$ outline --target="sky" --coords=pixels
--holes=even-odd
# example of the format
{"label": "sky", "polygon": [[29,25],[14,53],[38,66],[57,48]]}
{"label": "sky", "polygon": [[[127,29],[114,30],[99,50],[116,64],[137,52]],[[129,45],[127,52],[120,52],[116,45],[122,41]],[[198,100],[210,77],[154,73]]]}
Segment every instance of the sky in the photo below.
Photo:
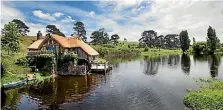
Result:
{"label": "sky", "polygon": [[116,0],[110,1],[106,1],[38,1],[34,2],[30,1],[1,1],[1,30],[4,26],[6,24],[14,19],[19,19],[23,21],[26,25],[30,27],[30,31],[27,35],[36,35],[39,30],[44,34],[46,33],[45,30],[46,25],[53,24],[57,26],[66,36],[70,36],[74,32],[73,27],[75,22],[80,21],[84,23],[86,28],[88,41],[91,41],[90,37],[92,32],[100,29],[101,28],[105,28],[109,35],[116,34],[120,35],[120,40],[127,38],[128,41],[137,41],[141,37],[141,33],[146,30],[154,30],[160,35],[175,34],[179,34],[183,30],[187,30],[191,41],[193,37],[198,41],[205,41],[207,36],[207,30],[210,25],[216,30],[217,37],[223,42],[223,1],[212,1],[190,0],[151,0],[147,1],[139,0]]}

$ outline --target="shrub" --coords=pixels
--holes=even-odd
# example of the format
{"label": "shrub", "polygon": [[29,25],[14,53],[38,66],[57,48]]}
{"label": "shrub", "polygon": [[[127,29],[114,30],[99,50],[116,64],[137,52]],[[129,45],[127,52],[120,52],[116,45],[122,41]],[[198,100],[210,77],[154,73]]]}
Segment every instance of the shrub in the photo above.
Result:
{"label": "shrub", "polygon": [[22,57],[22,58],[17,59],[15,63],[16,64],[20,66],[27,66],[28,64],[28,59],[26,57]]}
{"label": "shrub", "polygon": [[149,51],[148,47],[146,46],[144,50],[145,51]]}

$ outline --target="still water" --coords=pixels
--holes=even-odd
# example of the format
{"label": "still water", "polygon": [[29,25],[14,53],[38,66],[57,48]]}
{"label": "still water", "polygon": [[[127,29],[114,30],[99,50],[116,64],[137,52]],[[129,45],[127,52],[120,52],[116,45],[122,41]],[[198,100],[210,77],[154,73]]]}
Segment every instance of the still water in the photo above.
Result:
{"label": "still water", "polygon": [[94,74],[86,76],[59,76],[34,85],[30,85],[15,89],[6,91],[6,100],[4,109],[34,110],[35,109],[51,109],[58,110],[56,109],[79,110],[184,110],[183,97],[186,93],[186,89],[199,87],[198,83],[195,82],[194,78],[203,78],[212,77],[216,79],[223,79],[223,65],[221,62],[223,57],[215,56],[209,56],[199,57],[183,55],[178,56],[156,57],[146,57],[128,60],[130,59],[111,61],[113,64],[113,69],[110,73],[104,74]]}

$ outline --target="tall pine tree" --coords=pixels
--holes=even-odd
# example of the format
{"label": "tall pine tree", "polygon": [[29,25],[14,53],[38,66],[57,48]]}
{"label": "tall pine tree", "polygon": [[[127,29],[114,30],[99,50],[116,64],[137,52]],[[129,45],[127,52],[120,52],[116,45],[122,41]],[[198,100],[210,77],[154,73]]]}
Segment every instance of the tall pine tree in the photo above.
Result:
{"label": "tall pine tree", "polygon": [[190,45],[190,41],[187,30],[183,31],[181,31],[180,34],[180,40],[181,48],[183,52],[183,53],[187,51],[185,50],[188,50]]}
{"label": "tall pine tree", "polygon": [[85,42],[87,41],[86,32],[85,27],[83,22],[79,21],[75,23],[73,28],[76,32],[79,37]]}

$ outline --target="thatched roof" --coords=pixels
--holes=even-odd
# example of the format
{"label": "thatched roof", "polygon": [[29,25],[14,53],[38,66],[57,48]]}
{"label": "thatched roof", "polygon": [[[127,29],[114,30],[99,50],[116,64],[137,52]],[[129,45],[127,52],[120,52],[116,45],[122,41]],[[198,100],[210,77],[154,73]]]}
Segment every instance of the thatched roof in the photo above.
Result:
{"label": "thatched roof", "polygon": [[31,44],[28,48],[29,49],[40,49],[40,46],[44,40],[45,39],[40,39],[36,41]]}
{"label": "thatched roof", "polygon": [[[63,47],[66,48],[72,48],[79,47],[83,49],[88,55],[99,55],[99,53],[90,46],[81,40],[79,40],[77,36],[73,37],[63,37],[58,35],[52,34],[49,36],[51,37],[59,44]],[[40,49],[41,47],[44,43],[49,37],[44,37],[46,38],[42,39],[36,41],[29,46],[28,49]]]}

